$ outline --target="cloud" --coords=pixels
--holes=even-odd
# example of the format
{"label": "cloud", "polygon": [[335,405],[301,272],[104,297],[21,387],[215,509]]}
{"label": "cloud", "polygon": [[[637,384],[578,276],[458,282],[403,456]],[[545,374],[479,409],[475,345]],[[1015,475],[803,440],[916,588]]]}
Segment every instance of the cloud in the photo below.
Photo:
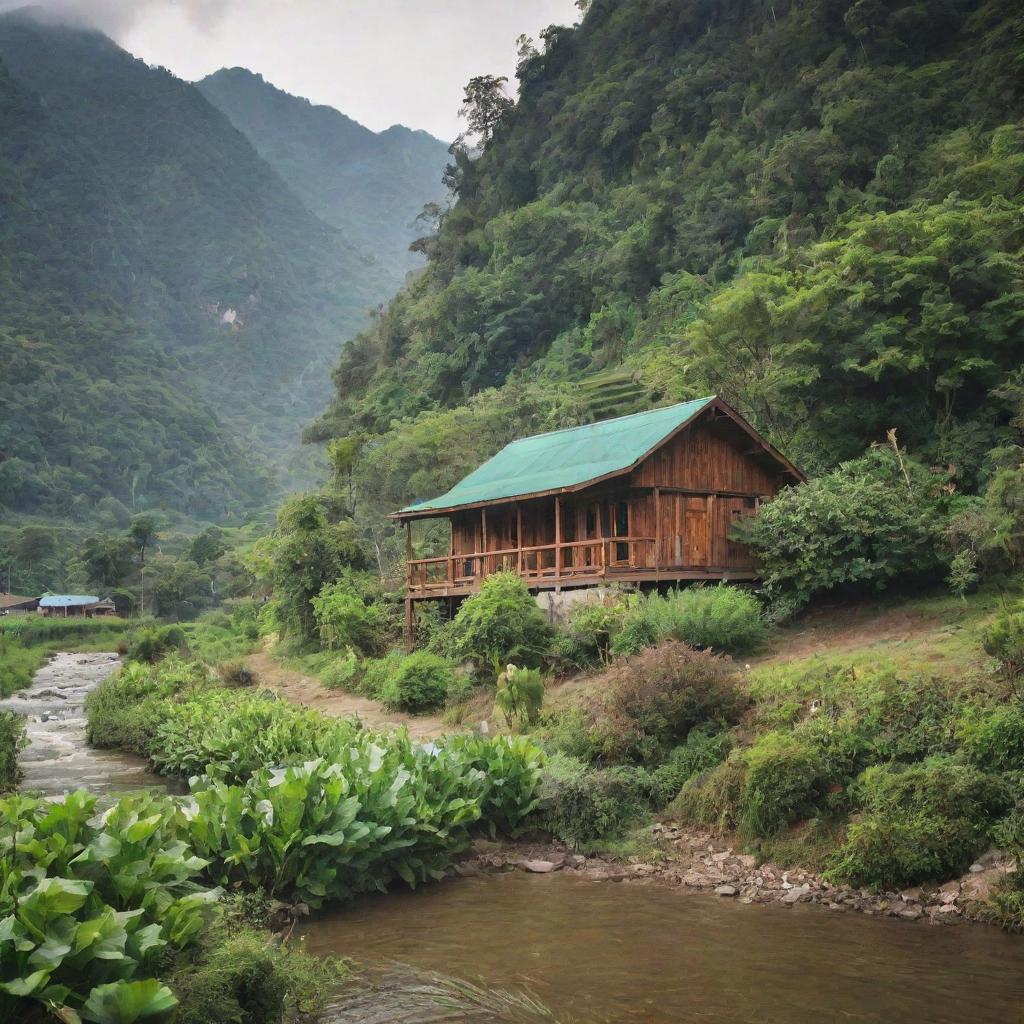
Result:
{"label": "cloud", "polygon": [[0,0],[0,12],[29,7],[40,17],[77,27],[98,29],[112,36],[130,30],[135,24],[161,9],[180,11],[198,28],[205,31],[212,31],[223,18],[232,0],[45,0],[27,5],[19,0]]}

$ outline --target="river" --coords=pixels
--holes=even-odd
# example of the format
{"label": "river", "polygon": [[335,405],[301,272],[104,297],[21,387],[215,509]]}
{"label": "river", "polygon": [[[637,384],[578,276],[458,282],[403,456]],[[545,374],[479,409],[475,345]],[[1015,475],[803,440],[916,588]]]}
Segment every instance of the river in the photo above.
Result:
{"label": "river", "polygon": [[26,729],[29,745],[20,758],[24,773],[22,788],[49,796],[60,795],[75,789],[85,789],[105,794],[153,786],[166,789],[166,780],[150,772],[144,759],[131,755],[91,748],[86,744],[84,703],[87,693],[120,666],[115,653],[58,653],[35,674],[31,686],[0,702],[0,710],[12,710],[26,717]]}
{"label": "river", "polygon": [[[363,967],[364,984],[345,991],[328,1016],[329,1024],[431,1024],[435,1021],[524,1024],[528,1021],[719,1024],[1024,1024],[1024,940],[983,926],[937,926],[830,912],[811,907],[749,906],[656,882],[602,882],[575,875],[510,873],[446,880],[420,889],[367,898],[304,922],[301,931],[310,952],[351,957]],[[0,704],[26,714],[31,745],[24,753],[25,787],[55,796],[77,786],[105,794],[167,783],[138,758],[87,748],[83,706],[86,693],[117,667],[116,655],[62,653],[40,671],[29,688]],[[555,1016],[517,1006],[507,1011],[438,1009],[435,974],[536,996]]]}

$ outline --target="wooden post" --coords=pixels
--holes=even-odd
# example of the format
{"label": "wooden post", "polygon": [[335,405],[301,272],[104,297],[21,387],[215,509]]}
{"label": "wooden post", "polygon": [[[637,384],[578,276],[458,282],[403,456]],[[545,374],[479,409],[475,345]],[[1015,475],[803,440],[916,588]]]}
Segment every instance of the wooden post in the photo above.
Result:
{"label": "wooden post", "polygon": [[556,495],[554,500],[555,508],[555,574],[557,580],[561,575],[561,563],[562,559],[561,542],[561,507],[560,498]]}
{"label": "wooden post", "polygon": [[660,488],[655,487],[653,492],[654,498],[655,532],[655,549],[654,566],[656,573],[660,571],[661,555],[661,530],[660,507]]}
{"label": "wooden post", "polygon": [[480,561],[480,572],[481,578],[487,577],[487,555],[488,545],[487,530],[486,507],[481,507],[481,545],[482,557]]}
{"label": "wooden post", "polygon": [[411,520],[406,520],[406,551],[407,573],[407,587],[411,587],[412,583],[412,566],[411,566],[413,550],[411,531]]}
{"label": "wooden post", "polygon": [[406,596],[405,603],[405,647],[407,652],[411,652],[414,646],[415,636],[413,609],[413,600],[408,596]]}
{"label": "wooden post", "polygon": [[518,572],[522,577],[524,565],[522,522],[522,512],[521,507],[517,503],[516,509],[517,544],[518,552]]}
{"label": "wooden post", "polygon": [[447,578],[450,588],[455,582],[455,521],[449,515],[449,562],[447,562]]}

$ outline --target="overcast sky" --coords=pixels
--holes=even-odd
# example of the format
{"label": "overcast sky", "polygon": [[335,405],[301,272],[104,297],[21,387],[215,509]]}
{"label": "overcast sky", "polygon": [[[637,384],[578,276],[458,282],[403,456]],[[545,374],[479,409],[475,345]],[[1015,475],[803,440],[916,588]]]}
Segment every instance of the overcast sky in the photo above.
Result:
{"label": "overcast sky", "polygon": [[[221,67],[245,66],[286,91],[333,106],[377,131],[399,122],[451,141],[460,130],[457,114],[464,84],[475,74],[506,74],[514,84],[515,40],[522,32],[535,38],[549,23],[572,24],[579,14],[572,0],[43,0],[42,4],[97,23],[123,47],[152,64],[163,65],[179,76],[193,81]],[[26,1],[0,0],[0,7],[22,6]]]}

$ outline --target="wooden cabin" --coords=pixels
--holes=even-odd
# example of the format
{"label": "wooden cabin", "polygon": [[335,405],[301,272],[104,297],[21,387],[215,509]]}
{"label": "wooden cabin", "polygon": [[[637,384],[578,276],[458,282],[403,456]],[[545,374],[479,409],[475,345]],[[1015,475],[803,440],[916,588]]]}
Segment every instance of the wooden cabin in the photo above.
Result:
{"label": "wooden cabin", "polygon": [[[516,440],[440,497],[415,503],[391,515],[407,525],[407,632],[411,640],[414,602],[425,599],[460,598],[475,592],[487,576],[503,568],[518,572],[532,590],[595,586],[615,581],[644,585],[678,581],[757,578],[752,552],[729,536],[736,520],[753,514],[783,487],[804,480],[803,474],[722,399],[713,396],[668,407]],[[446,517],[451,525],[448,554],[430,558],[413,559],[412,527],[415,520]]]}

